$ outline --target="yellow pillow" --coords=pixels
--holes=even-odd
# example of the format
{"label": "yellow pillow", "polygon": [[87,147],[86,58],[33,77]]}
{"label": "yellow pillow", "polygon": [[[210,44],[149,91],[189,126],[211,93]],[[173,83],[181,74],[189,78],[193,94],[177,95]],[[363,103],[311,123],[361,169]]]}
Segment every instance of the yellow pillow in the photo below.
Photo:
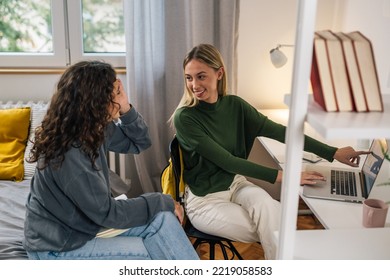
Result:
{"label": "yellow pillow", "polygon": [[27,142],[30,120],[30,108],[16,108],[12,109],[0,109],[0,180],[8,180],[21,181],[24,177],[24,154]]}

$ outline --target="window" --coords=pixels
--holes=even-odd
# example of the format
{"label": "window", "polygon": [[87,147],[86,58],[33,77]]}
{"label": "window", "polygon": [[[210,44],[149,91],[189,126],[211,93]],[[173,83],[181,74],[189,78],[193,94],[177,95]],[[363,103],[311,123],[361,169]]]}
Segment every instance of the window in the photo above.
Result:
{"label": "window", "polygon": [[[31,0],[25,1],[9,0],[0,2],[1,17],[0,34],[0,42],[1,46],[0,59],[0,67],[34,67],[38,66],[53,67],[66,66],[66,56],[64,6],[64,1],[37,1]],[[25,12],[35,16],[33,18],[26,17]],[[40,48],[45,45],[47,48]]]}
{"label": "window", "polygon": [[125,42],[123,16],[123,5],[122,0],[68,0],[69,28],[70,52],[70,56],[72,63],[79,60],[90,59],[95,58],[104,60],[111,63],[115,66],[125,67]]}
{"label": "window", "polygon": [[84,53],[121,53],[125,52],[124,28],[123,15],[123,5],[122,0],[103,0],[99,1],[87,0],[82,0],[82,15],[83,39]]}
{"label": "window", "polygon": [[0,24],[0,51],[5,52],[12,52],[16,53],[20,52],[41,53],[53,52],[53,42],[52,37],[50,0],[36,1],[29,0],[21,1],[10,0],[0,2],[0,10],[2,17]]}
{"label": "window", "polygon": [[108,62],[117,67],[125,67],[125,42],[123,16],[123,0],[27,0],[23,1],[15,0],[0,1],[0,67],[63,67],[84,59],[100,59]]}

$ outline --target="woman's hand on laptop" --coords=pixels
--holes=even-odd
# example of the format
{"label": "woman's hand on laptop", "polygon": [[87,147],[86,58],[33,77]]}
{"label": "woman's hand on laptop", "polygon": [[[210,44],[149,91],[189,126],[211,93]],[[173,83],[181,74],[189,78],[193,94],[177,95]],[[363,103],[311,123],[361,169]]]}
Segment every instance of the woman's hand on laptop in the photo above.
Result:
{"label": "woman's hand on laptop", "polygon": [[360,162],[360,155],[365,155],[371,153],[368,151],[355,151],[352,147],[348,146],[347,147],[339,148],[335,153],[333,158],[339,161],[340,162],[353,167],[358,167]]}
{"label": "woman's hand on laptop", "polygon": [[301,180],[300,184],[303,185],[313,185],[317,183],[319,181],[326,181],[326,179],[321,173],[314,171],[305,171],[301,172]]}
{"label": "woman's hand on laptop", "polygon": [[[321,173],[314,171],[305,171],[301,172],[301,177],[300,184],[303,185],[313,185],[317,183],[319,181],[326,181],[326,179]],[[275,182],[280,182],[282,181],[283,173],[280,169],[278,172],[277,178]]]}

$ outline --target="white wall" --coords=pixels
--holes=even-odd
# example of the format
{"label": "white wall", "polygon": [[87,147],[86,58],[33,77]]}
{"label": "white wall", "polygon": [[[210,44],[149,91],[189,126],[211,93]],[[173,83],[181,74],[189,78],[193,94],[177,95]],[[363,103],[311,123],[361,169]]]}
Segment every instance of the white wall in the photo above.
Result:
{"label": "white wall", "polygon": [[23,74],[0,74],[0,101],[6,102],[7,101],[38,101],[42,100],[47,101],[49,100],[54,91],[54,88],[60,76],[59,74],[51,74],[47,75],[35,74],[31,75]]}
{"label": "white wall", "polygon": [[340,7],[341,13],[346,16],[338,18],[339,24],[343,30],[347,30],[351,31],[355,30],[359,30],[372,41],[382,94],[390,94],[390,56],[389,52],[390,48],[390,0],[349,0],[345,1],[345,5]]}
{"label": "white wall", "polygon": [[[259,109],[286,108],[283,102],[283,95],[290,92],[292,75],[294,48],[287,47],[280,49],[288,56],[288,62],[284,67],[277,69],[271,63],[268,52],[278,44],[294,44],[296,25],[297,6],[298,0],[291,1],[281,0],[241,0],[240,23],[238,50],[238,90],[237,94]],[[390,94],[390,61],[388,53],[390,46],[390,0],[318,0],[316,30],[325,29],[347,32],[360,29],[373,43],[380,83],[383,94]]]}
{"label": "white wall", "polygon": [[288,56],[288,63],[282,68],[276,69],[271,63],[269,55],[269,51],[278,44],[294,44],[294,35],[296,16],[296,7],[297,1],[290,1],[276,0],[272,1],[262,0],[241,0],[238,51],[238,90],[237,94],[259,109],[264,108],[280,107],[283,100],[283,94],[290,92],[291,80],[291,73],[293,53],[293,48],[286,48],[280,49]]}
{"label": "white wall", "polygon": [[[240,24],[238,48],[238,94],[257,108],[285,108],[283,101],[283,95],[290,92],[292,72],[294,48],[287,48],[280,49],[290,58],[284,67],[277,69],[272,66],[268,52],[278,44],[294,44],[295,36],[297,7],[298,0],[241,0],[240,15]],[[318,8],[316,29],[328,29],[345,31],[360,30],[371,39],[374,47],[382,92],[390,94],[390,61],[388,53],[390,46],[390,0],[318,0]],[[0,75],[0,100],[21,100],[26,101],[49,100],[53,92],[54,87],[59,78],[59,74],[41,75],[36,75],[12,74],[14,75]]]}
{"label": "white wall", "polygon": [[[61,74],[0,74],[0,101],[5,102],[10,100],[13,101],[49,101],[53,93]],[[121,80],[125,81],[125,75],[118,75]],[[126,83],[123,83],[125,87],[126,87]]]}

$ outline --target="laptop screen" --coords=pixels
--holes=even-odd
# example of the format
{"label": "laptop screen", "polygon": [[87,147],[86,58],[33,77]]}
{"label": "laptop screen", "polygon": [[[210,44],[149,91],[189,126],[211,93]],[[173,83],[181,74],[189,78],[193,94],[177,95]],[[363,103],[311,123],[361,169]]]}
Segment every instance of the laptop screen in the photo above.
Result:
{"label": "laptop screen", "polygon": [[370,149],[371,153],[367,155],[367,156],[362,169],[363,177],[365,181],[365,195],[369,196],[368,195],[373,187],[374,183],[384,159],[384,152],[387,153],[388,149],[387,143],[385,139],[375,139],[372,143]]}

